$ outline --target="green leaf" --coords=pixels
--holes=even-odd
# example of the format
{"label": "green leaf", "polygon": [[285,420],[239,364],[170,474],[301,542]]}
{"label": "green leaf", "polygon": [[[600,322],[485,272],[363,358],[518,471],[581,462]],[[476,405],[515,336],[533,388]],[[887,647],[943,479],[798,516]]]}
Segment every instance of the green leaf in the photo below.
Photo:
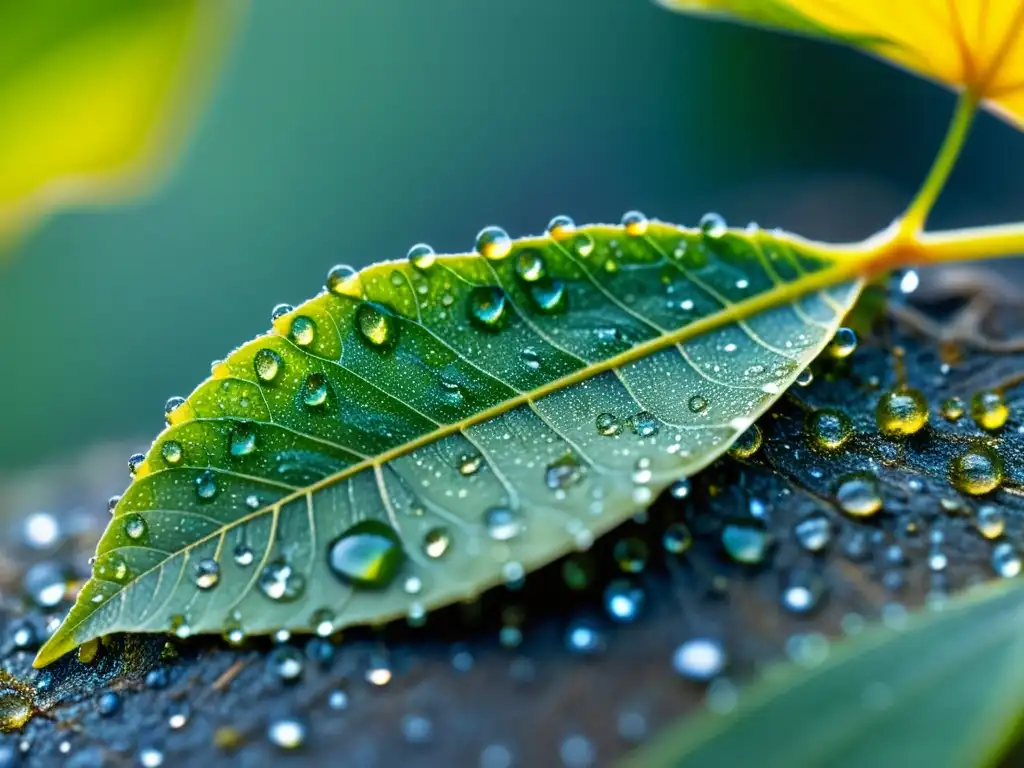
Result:
{"label": "green leaf", "polygon": [[103,202],[129,197],[150,186],[162,164],[180,144],[196,104],[205,91],[240,6],[239,0],[88,0],[37,0],[0,3],[0,243],[17,234],[25,225],[50,209],[73,202]]}
{"label": "green leaf", "polygon": [[756,765],[765,768],[797,768],[826,765],[837,768],[873,768],[880,765],[989,766],[1020,718],[1024,697],[1024,581],[991,584],[950,601],[939,610],[915,614],[903,628],[877,628],[837,646],[823,665],[812,670],[793,666],[775,668],[749,691],[741,691],[737,707],[728,714],[703,713],[672,728],[623,764],[629,768],[680,766]]}
{"label": "green leaf", "polygon": [[36,663],[42,666],[88,640],[113,631],[262,634],[285,628],[297,632],[390,620],[463,600],[581,547],[645,507],[665,486],[708,465],[762,414],[826,345],[861,289],[857,256],[836,259],[789,235],[729,231],[717,220],[697,231],[651,222],[635,215],[623,227],[595,226],[579,229],[557,219],[547,236],[512,242],[500,229],[483,230],[476,254],[438,257],[424,247],[413,248],[408,261],[377,264],[357,274],[344,266],[330,271],[327,292],[276,318],[272,332],[234,351],[190,397],[168,414],[169,425],[140,464],[97,550],[94,573],[63,625],[41,650]]}

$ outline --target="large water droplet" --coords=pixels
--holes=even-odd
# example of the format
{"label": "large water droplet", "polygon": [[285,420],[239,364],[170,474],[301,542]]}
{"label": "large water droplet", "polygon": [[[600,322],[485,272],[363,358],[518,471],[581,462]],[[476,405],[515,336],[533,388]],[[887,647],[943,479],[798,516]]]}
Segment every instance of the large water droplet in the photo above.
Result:
{"label": "large water droplet", "polygon": [[951,459],[948,474],[951,484],[960,491],[972,495],[982,495],[997,489],[1002,483],[1004,476],[1004,462],[995,450],[983,444],[978,444]]}
{"label": "large water droplet", "polygon": [[204,558],[197,563],[196,568],[195,582],[197,587],[201,590],[209,590],[215,587],[219,583],[220,575],[220,567],[218,562],[211,558]]}
{"label": "large water droplet", "polygon": [[282,366],[282,358],[273,350],[264,348],[256,352],[254,359],[254,370],[258,378],[263,382],[269,383],[273,381],[279,373]]}
{"label": "large water droplet", "polygon": [[904,387],[888,392],[881,397],[876,408],[876,417],[879,430],[884,435],[890,437],[899,437],[913,434],[921,430],[927,423],[929,414],[927,402],[923,394],[918,390]]}
{"label": "large water droplet", "polygon": [[692,546],[693,540],[693,535],[687,526],[681,522],[675,522],[668,525],[663,533],[662,544],[665,550],[670,553],[677,555],[685,553]]}
{"label": "large water droplet", "polygon": [[603,436],[615,436],[621,433],[622,425],[621,420],[613,414],[608,412],[599,414],[596,420],[596,425],[598,433]]}
{"label": "large water droplet", "polygon": [[622,224],[626,231],[631,236],[642,236],[647,232],[649,225],[649,221],[643,213],[635,211],[629,211],[622,216]]}
{"label": "large water droplet", "polygon": [[422,271],[428,270],[436,261],[436,254],[433,248],[427,244],[423,243],[419,243],[412,246],[408,252],[407,257],[412,266]]}
{"label": "large water droplet", "polygon": [[128,466],[130,475],[134,477],[145,460],[145,456],[139,452],[130,456],[128,460]]}
{"label": "large water droplet", "polygon": [[710,212],[703,215],[699,222],[699,227],[704,237],[712,239],[718,239],[725,235],[727,231],[727,224],[722,216],[714,212]]}
{"label": "large water droplet", "polygon": [[873,476],[861,474],[854,474],[841,479],[836,491],[836,500],[842,511],[854,517],[859,518],[869,517],[877,513],[882,507],[882,500],[877,481]]}
{"label": "large water droplet", "polygon": [[404,554],[399,537],[393,528],[379,521],[365,520],[351,527],[330,545],[328,557],[329,566],[335,575],[344,582],[360,588],[382,588],[388,586],[397,574],[404,560]]}
{"label": "large water droplet", "polygon": [[545,472],[545,483],[547,487],[553,490],[565,489],[579,483],[584,477],[584,468],[573,454],[566,454],[547,465]]}
{"label": "large water droplet", "polygon": [[965,411],[965,406],[964,401],[960,398],[955,396],[947,399],[942,402],[940,408],[942,414],[945,419],[950,422],[957,422],[963,415]]}
{"label": "large water droplet", "polygon": [[247,567],[253,564],[255,557],[254,551],[246,544],[238,544],[234,549],[232,557],[235,564],[241,567]]}
{"label": "large water droplet", "polygon": [[196,492],[200,499],[205,500],[210,500],[217,494],[218,488],[215,474],[210,471],[205,471],[195,479]]}
{"label": "large water droplet", "polygon": [[147,534],[147,526],[143,518],[137,514],[129,514],[124,517],[123,528],[125,535],[129,538],[136,541],[141,539]]}
{"label": "large water droplet", "polygon": [[846,414],[839,411],[828,409],[821,409],[810,414],[807,421],[808,432],[812,445],[816,448],[823,451],[835,451],[843,447],[850,439],[854,432],[852,422]]}
{"label": "large water droplet", "polygon": [[560,280],[543,279],[530,285],[529,293],[534,304],[540,312],[550,314],[565,312],[567,305],[567,292],[565,283]]}
{"label": "large water droplet", "polygon": [[763,438],[762,433],[758,425],[753,424],[739,436],[730,448],[728,452],[731,457],[742,459],[746,459],[752,457],[760,448],[763,442]]}
{"label": "large water droplet", "polygon": [[356,327],[360,334],[361,338],[373,347],[380,349],[387,349],[391,347],[397,342],[399,334],[399,323],[390,310],[379,304],[364,301],[358,308],[355,315]]}
{"label": "large water droplet", "polygon": [[233,456],[240,457],[251,454],[255,450],[256,442],[256,431],[255,427],[251,422],[245,421],[237,422],[232,431],[230,442],[230,452]]}
{"label": "large water droplet", "polygon": [[297,316],[292,321],[290,329],[290,337],[295,344],[301,347],[308,347],[314,340],[316,333],[316,326],[313,320],[306,316]]}
{"label": "large water droplet", "polygon": [[176,441],[169,440],[164,442],[161,448],[161,454],[164,460],[170,465],[176,465],[180,463],[183,457],[183,450],[181,444]]}
{"label": "large water droplet", "polygon": [[271,317],[272,322],[295,310],[294,306],[287,303],[279,303],[272,308]]}
{"label": "large water droplet", "polygon": [[304,404],[309,407],[313,408],[321,406],[327,401],[328,393],[328,386],[326,376],[322,373],[311,373],[306,379],[303,385],[302,392],[302,399]]}
{"label": "large water droplet", "polygon": [[179,396],[175,396],[168,399],[165,404],[164,411],[166,424],[171,424],[172,418],[172,414],[179,408],[187,402],[185,398]]}
{"label": "large water droplet", "polygon": [[300,748],[306,741],[306,727],[304,723],[296,718],[288,717],[271,721],[267,727],[267,736],[269,741],[282,750],[294,750]]}
{"label": "large water droplet", "polygon": [[325,284],[326,288],[334,295],[352,298],[360,298],[362,294],[361,280],[357,271],[349,265],[340,264],[335,266],[328,272]]}
{"label": "large water droplet", "polygon": [[468,310],[470,320],[479,327],[490,331],[498,330],[503,327],[508,318],[506,295],[502,289],[496,286],[477,286],[470,293],[468,299]]}
{"label": "large water droplet", "polygon": [[[0,732],[8,733],[22,729],[32,716],[33,708],[30,691],[17,683],[6,673],[0,672]],[[11,765],[15,764],[13,756]]]}
{"label": "large water droplet", "polygon": [[438,559],[445,555],[451,544],[451,538],[447,529],[443,527],[438,527],[430,530],[425,534],[422,547],[425,554],[432,559]]}
{"label": "large water droplet", "polygon": [[585,258],[589,257],[594,252],[595,246],[595,241],[587,232],[580,232],[573,240],[573,249],[578,256]]}
{"label": "large water droplet", "polygon": [[539,250],[532,248],[525,248],[519,252],[516,261],[516,274],[524,281],[530,283],[536,282],[545,276],[545,263],[542,255]]}
{"label": "large water droplet", "polygon": [[562,241],[571,236],[575,229],[575,222],[569,217],[564,215],[554,216],[547,226],[547,231],[551,238],[557,241]]}
{"label": "large water droplet", "polygon": [[971,414],[976,424],[983,429],[991,431],[997,430],[1003,427],[1009,417],[1009,410],[1001,394],[995,391],[982,391],[974,395],[971,400]]}
{"label": "large water droplet", "polygon": [[506,541],[514,538],[520,534],[523,528],[523,521],[521,516],[517,511],[505,506],[495,506],[485,510],[483,521],[489,536],[495,541]]}
{"label": "large water droplet", "polygon": [[466,476],[470,476],[474,474],[480,469],[484,461],[482,454],[475,453],[465,455],[458,461],[458,468],[461,475]]}
{"label": "large water droplet", "polygon": [[633,433],[643,438],[657,435],[659,428],[658,422],[655,416],[647,411],[641,411],[629,418],[629,425]]}
{"label": "large water droplet", "polygon": [[848,357],[854,352],[857,346],[857,338],[856,334],[852,329],[845,327],[841,327],[836,332],[828,348],[830,355],[834,358],[840,359]]}
{"label": "large water droplet", "polygon": [[709,405],[708,399],[701,395],[694,395],[689,398],[687,405],[691,413],[698,414],[703,414],[707,412]]}
{"label": "large water droplet", "polygon": [[257,584],[258,588],[266,597],[277,602],[291,602],[301,597],[305,590],[305,577],[295,571],[291,564],[282,559],[278,559],[269,563],[262,569]]}
{"label": "large water droplet", "polygon": [[479,232],[476,239],[476,248],[477,252],[489,259],[498,260],[505,258],[511,252],[512,242],[507,232],[499,227],[492,226],[484,229]]}
{"label": "large water droplet", "polygon": [[648,547],[642,539],[635,537],[629,537],[616,542],[613,549],[613,557],[622,572],[633,574],[642,572],[647,563],[649,555]]}

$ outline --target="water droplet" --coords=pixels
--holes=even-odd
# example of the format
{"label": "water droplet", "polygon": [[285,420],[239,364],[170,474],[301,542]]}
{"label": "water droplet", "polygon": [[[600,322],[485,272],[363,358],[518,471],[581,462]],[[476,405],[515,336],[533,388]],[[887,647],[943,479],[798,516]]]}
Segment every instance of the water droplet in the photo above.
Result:
{"label": "water droplet", "polygon": [[523,528],[523,522],[521,516],[513,509],[503,506],[494,506],[485,511],[483,521],[489,535],[495,541],[507,541],[519,535]]}
{"label": "water droplet", "polygon": [[858,342],[856,334],[852,329],[845,327],[841,327],[836,332],[829,346],[829,352],[832,357],[838,359],[842,359],[848,357],[855,351]]}
{"label": "water droplet", "polygon": [[147,532],[147,526],[143,518],[137,514],[129,514],[124,517],[123,529],[126,536],[133,540],[138,540],[145,536]]}
{"label": "water droplet", "polygon": [[22,581],[23,589],[37,606],[43,608],[53,608],[63,600],[67,589],[67,578],[63,567],[54,561],[43,561],[34,564],[27,570]]}
{"label": "water droplet", "polygon": [[268,598],[277,602],[290,602],[299,598],[305,592],[305,577],[295,571],[291,565],[282,559],[278,559],[269,563],[262,569],[257,584],[261,592]]}
{"label": "water droplet", "polygon": [[684,642],[675,649],[672,659],[672,665],[676,672],[685,679],[697,682],[708,682],[722,673],[726,667],[727,658],[725,650],[720,642],[707,638],[695,638]]}
{"label": "water droplet", "polygon": [[302,390],[302,399],[305,405],[312,408],[320,407],[326,403],[328,396],[328,386],[326,376],[322,373],[317,372],[309,375],[304,382]]}
{"label": "water droplet", "polygon": [[853,423],[846,414],[839,411],[828,409],[821,409],[810,414],[808,418],[807,429],[812,445],[816,448],[823,451],[833,451],[842,449],[854,434]]}
{"label": "water droplet", "polygon": [[483,457],[479,454],[468,454],[459,459],[458,467],[460,474],[464,476],[470,476],[474,474],[480,469],[483,464]]}
{"label": "water droplet", "polygon": [[678,555],[682,554],[689,550],[693,542],[693,537],[691,532],[687,526],[681,522],[675,522],[668,525],[665,530],[662,537],[662,544],[665,550],[671,554]]}
{"label": "water droplet", "polygon": [[1005,531],[1006,523],[1004,514],[998,507],[991,505],[983,505],[977,511],[975,519],[975,526],[981,535],[990,540],[999,538]]}
{"label": "water droplet", "polygon": [[690,495],[691,489],[691,484],[689,478],[682,478],[671,485],[670,494],[673,498],[681,500],[686,498]]}
{"label": "water droplet", "polygon": [[800,520],[794,527],[794,534],[801,547],[806,551],[815,553],[823,551],[831,541],[833,532],[831,520],[823,513],[815,512]]}
{"label": "water droplet", "polygon": [[295,344],[301,347],[307,347],[313,342],[316,332],[316,327],[314,321],[306,316],[297,316],[292,321],[290,329],[290,337]]}
{"label": "water droplet", "polygon": [[898,388],[883,395],[876,406],[876,417],[878,428],[883,435],[890,437],[900,437],[917,433],[927,424],[929,412],[926,399],[920,391],[912,388]]}
{"label": "water droplet", "polygon": [[795,383],[799,386],[806,387],[812,383],[814,379],[813,373],[810,368],[806,368],[799,372],[795,379]]}
{"label": "water droplet", "polygon": [[798,569],[788,573],[783,584],[780,600],[782,608],[794,614],[806,614],[811,612],[819,606],[824,592],[824,583],[815,573]]}
{"label": "water droplet", "polygon": [[752,521],[743,521],[725,525],[721,534],[721,542],[724,550],[734,561],[749,565],[761,564],[765,561],[772,547],[773,539],[766,529],[762,524]]}
{"label": "water droplet", "polygon": [[201,590],[209,590],[214,588],[219,583],[220,575],[220,567],[218,562],[211,558],[204,558],[197,563],[196,568],[195,582],[197,587]]}
{"label": "water droplet", "polygon": [[613,620],[623,623],[629,623],[637,619],[645,601],[645,594],[642,589],[626,579],[616,579],[609,583],[604,593],[604,603],[607,613]]}
{"label": "water droplet", "polygon": [[128,466],[130,475],[134,477],[145,460],[145,456],[139,452],[130,456],[128,460]]}
{"label": "water droplet", "polygon": [[575,230],[575,222],[569,217],[564,215],[554,216],[547,226],[547,231],[551,238],[557,241],[562,241],[567,239]]}
{"label": "water droplet", "polygon": [[845,475],[840,481],[835,494],[836,500],[842,511],[853,517],[860,518],[869,517],[877,513],[882,507],[882,500],[877,481],[873,476],[862,474]]}
{"label": "water droplet", "polygon": [[917,290],[920,282],[919,276],[916,271],[911,269],[904,272],[900,278],[898,286],[901,293],[908,295]]}
{"label": "water droplet", "polygon": [[152,747],[144,747],[138,753],[138,759],[139,763],[142,768],[161,768],[164,762],[164,754],[159,749]]}
{"label": "water droplet", "polygon": [[28,722],[33,713],[33,707],[29,690],[17,683],[5,673],[0,673],[0,732],[7,733],[19,730]]}
{"label": "water droplet", "polygon": [[360,588],[382,588],[388,586],[397,574],[404,560],[404,554],[399,537],[393,528],[379,521],[367,520],[353,525],[330,545],[328,559],[329,565],[334,574],[344,582]]}
{"label": "water droplet", "polygon": [[255,494],[249,494],[245,500],[245,504],[249,509],[254,510],[258,509],[261,503],[259,497]]}
{"label": "water droplet", "polygon": [[632,432],[642,438],[651,437],[657,435],[659,428],[658,422],[655,416],[647,411],[641,411],[629,418],[628,423]]}
{"label": "water droplet", "polygon": [[287,303],[279,303],[273,307],[271,314],[271,320],[272,322],[295,310],[293,306]]}
{"label": "water droplet", "polygon": [[605,640],[598,627],[593,622],[583,619],[571,621],[565,633],[565,645],[570,652],[581,654],[595,654],[603,650],[605,646]]}
{"label": "water droplet", "polygon": [[529,292],[531,299],[539,311],[549,314],[564,312],[567,306],[567,291],[564,281],[544,279],[530,285]]}
{"label": "water droplet", "polygon": [[234,548],[233,555],[233,560],[235,564],[241,567],[246,567],[252,565],[255,559],[254,551],[247,544],[239,544]]}
{"label": "water droplet", "polygon": [[545,263],[542,255],[539,250],[532,248],[525,248],[519,252],[516,262],[516,274],[524,281],[530,283],[536,282],[545,276]]}
{"label": "water droplet", "polygon": [[355,315],[355,322],[362,339],[373,347],[380,349],[389,349],[397,342],[399,335],[399,323],[391,311],[382,305],[364,301],[358,308]]}
{"label": "water droplet", "polygon": [[441,558],[449,549],[451,542],[451,538],[446,528],[440,527],[432,529],[425,534],[423,542],[423,550],[426,555],[433,559]]}
{"label": "water droplet", "polygon": [[491,226],[480,231],[476,238],[476,251],[490,260],[500,260],[509,255],[512,247],[512,241],[507,233],[499,227]]}
{"label": "water droplet", "polygon": [[760,448],[763,442],[763,437],[760,428],[754,423],[740,435],[730,448],[728,452],[730,456],[740,459],[747,459],[753,456]]}
{"label": "water droplet", "polygon": [[648,231],[649,222],[646,216],[642,213],[638,211],[629,211],[622,216],[622,224],[625,229],[627,234],[634,237],[643,235]]}
{"label": "water droplet", "polygon": [[161,454],[163,458],[168,464],[173,465],[180,463],[183,457],[183,450],[181,444],[173,440],[169,440],[164,442],[161,448]]}
{"label": "water droplet", "polygon": [[277,376],[282,366],[282,358],[273,350],[264,348],[257,351],[254,357],[254,369],[257,376],[262,382],[268,383],[273,381]]}
{"label": "water droplet", "polygon": [[436,262],[436,254],[433,248],[427,244],[423,243],[419,243],[412,246],[408,252],[407,257],[412,266],[422,271],[428,270]]}
{"label": "water droplet", "polygon": [[362,294],[362,288],[359,272],[349,265],[340,264],[331,268],[327,275],[325,286],[332,294],[352,298],[360,298]]}
{"label": "water droplet", "polygon": [[621,421],[614,414],[605,412],[598,415],[596,421],[596,425],[598,433],[603,436],[615,436],[621,433],[622,426]]}
{"label": "water droplet", "polygon": [[168,399],[165,404],[164,409],[165,419],[167,424],[171,424],[171,414],[187,402],[185,398],[177,396]]}
{"label": "water droplet", "polygon": [[235,424],[230,439],[230,452],[233,456],[240,457],[251,454],[255,450],[256,442],[256,430],[253,424],[247,421],[242,421]]}
{"label": "water droplet", "polygon": [[997,430],[1003,427],[1009,417],[1009,410],[1001,394],[995,391],[982,391],[974,395],[971,400],[971,414],[976,424],[983,429],[991,431]]}
{"label": "water droplet", "polygon": [[949,479],[954,488],[970,495],[983,495],[996,489],[1001,485],[1004,475],[1004,462],[995,450],[982,444],[977,444],[951,459],[948,470]]}
{"label": "water droplet", "polygon": [[522,350],[520,354],[520,358],[528,369],[535,371],[540,369],[541,365],[539,355],[535,349],[529,347]]}
{"label": "water droplet", "polygon": [[468,309],[470,320],[480,327],[486,330],[498,330],[503,327],[508,318],[506,296],[503,290],[496,286],[477,286],[470,293],[468,299]]}
{"label": "water droplet", "polygon": [[961,398],[953,396],[945,400],[941,404],[941,412],[943,416],[947,421],[955,423],[962,417],[965,411],[965,403]]}
{"label": "water droplet", "polygon": [[573,243],[573,249],[578,256],[585,258],[589,257],[593,253],[595,246],[594,240],[587,232],[582,232],[575,237]]}
{"label": "water droplet", "polygon": [[549,489],[556,490],[567,488],[579,483],[583,479],[584,469],[574,454],[566,454],[547,465],[545,472],[545,483]]}
{"label": "water droplet", "polygon": [[708,410],[709,404],[707,399],[701,395],[694,395],[688,399],[688,407],[691,412],[697,414],[704,414]]}
{"label": "water droplet", "polygon": [[699,222],[699,227],[704,237],[712,239],[718,239],[725,235],[727,231],[727,225],[723,217],[716,213],[710,212],[703,215]]}
{"label": "water droplet", "polygon": [[218,488],[216,481],[216,476],[210,471],[205,471],[195,478],[195,483],[197,494],[201,500],[210,500],[217,494]]}
{"label": "water droplet", "polygon": [[191,636],[192,630],[186,619],[183,615],[175,615],[170,618],[170,630],[174,635],[180,639],[186,639]]}
{"label": "water droplet", "polygon": [[993,547],[991,558],[991,565],[996,574],[1004,578],[1013,578],[1018,576],[1022,569],[1022,559],[1020,553],[1011,542],[1000,542]]}
{"label": "water droplet", "polygon": [[630,537],[616,541],[613,550],[613,557],[622,572],[633,574],[642,572],[647,563],[649,554],[647,545],[643,540],[636,537]]}
{"label": "water droplet", "polygon": [[304,670],[304,661],[302,655],[296,648],[289,646],[281,646],[273,651],[268,660],[268,667],[272,674],[285,683],[294,683],[300,679]]}
{"label": "water droplet", "polygon": [[268,727],[267,733],[269,741],[280,749],[287,750],[299,749],[304,744],[306,737],[306,725],[298,719],[289,717],[272,721]]}

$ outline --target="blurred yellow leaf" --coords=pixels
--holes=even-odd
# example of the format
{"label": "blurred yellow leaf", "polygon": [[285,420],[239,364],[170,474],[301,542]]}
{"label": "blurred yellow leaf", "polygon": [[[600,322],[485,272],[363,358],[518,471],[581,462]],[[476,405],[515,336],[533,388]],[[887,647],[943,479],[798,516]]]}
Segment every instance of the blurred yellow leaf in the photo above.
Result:
{"label": "blurred yellow leaf", "polygon": [[966,89],[991,110],[1024,131],[1024,0],[657,0],[666,6],[680,11],[727,16],[765,26],[836,39],[859,46],[905,68],[959,90]]}
{"label": "blurred yellow leaf", "polygon": [[49,209],[75,202],[108,202],[143,191],[178,145],[205,87],[241,0],[0,0],[0,244]]}

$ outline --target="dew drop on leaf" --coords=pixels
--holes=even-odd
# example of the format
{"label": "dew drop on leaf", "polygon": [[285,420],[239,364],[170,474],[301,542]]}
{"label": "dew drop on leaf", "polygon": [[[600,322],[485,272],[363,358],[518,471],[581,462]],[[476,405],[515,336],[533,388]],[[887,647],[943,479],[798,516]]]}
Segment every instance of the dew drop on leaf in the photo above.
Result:
{"label": "dew drop on leaf", "polygon": [[138,453],[130,456],[128,460],[128,466],[130,475],[134,477],[138,470],[145,460],[145,455]]}
{"label": "dew drop on leaf", "polygon": [[929,414],[927,402],[923,394],[917,389],[902,387],[883,394],[876,407],[876,418],[879,431],[887,437],[900,437],[915,434],[927,424]]}
{"label": "dew drop on leaf", "polygon": [[500,260],[509,255],[512,245],[511,237],[500,227],[492,226],[485,228],[479,232],[476,238],[476,251],[490,260]]}
{"label": "dew drop on leaf", "polygon": [[304,404],[309,407],[313,408],[321,406],[327,401],[328,393],[328,389],[327,380],[324,374],[319,372],[310,374],[306,379],[303,385],[302,392],[302,399]]}
{"label": "dew drop on leaf", "polygon": [[643,438],[649,437],[657,435],[659,428],[657,419],[654,415],[647,411],[641,411],[629,418],[629,425],[633,433]]}
{"label": "dew drop on leaf", "polygon": [[671,485],[670,490],[670,495],[674,498],[679,500],[687,498],[690,494],[691,490],[691,484],[688,478],[682,478]]}
{"label": "dew drop on leaf", "polygon": [[539,311],[548,314],[564,312],[567,307],[567,293],[565,283],[560,280],[549,280],[545,279],[531,284],[529,291],[531,299]]}
{"label": "dew drop on leaf", "polygon": [[695,414],[703,414],[707,412],[709,405],[708,401],[703,395],[695,395],[690,397],[687,404],[690,411]]}
{"label": "dew drop on leaf", "polygon": [[126,536],[130,539],[137,541],[144,537],[147,531],[147,527],[143,518],[137,514],[130,514],[125,516],[123,524],[123,529]]}
{"label": "dew drop on leaf", "polygon": [[802,387],[807,387],[814,381],[814,375],[810,368],[804,368],[797,376],[795,380],[796,385]]}
{"label": "dew drop on leaf", "polygon": [[384,588],[392,582],[404,560],[404,553],[398,535],[390,526],[378,521],[366,520],[354,525],[331,543],[328,552],[328,563],[332,571],[340,580],[351,585],[364,588]]}
{"label": "dew drop on leaf", "polygon": [[580,482],[583,478],[584,471],[582,466],[573,454],[567,453],[550,463],[545,470],[545,483],[547,487],[553,490],[565,489]]}
{"label": "dew drop on leaf", "polygon": [[615,436],[621,434],[622,424],[620,419],[611,413],[606,412],[598,415],[596,421],[596,425],[598,433],[603,436]]}
{"label": "dew drop on leaf", "polygon": [[852,474],[840,479],[835,495],[836,501],[842,511],[851,516],[857,518],[869,517],[877,513],[882,507],[882,499],[876,478],[865,474]]}
{"label": "dew drop on leaf", "polygon": [[271,320],[272,322],[295,310],[293,305],[286,303],[279,303],[272,308],[271,315]]}
{"label": "dew drop on leaf", "polygon": [[439,527],[429,530],[425,535],[423,541],[423,550],[426,555],[433,559],[438,559],[445,555],[451,545],[451,540],[449,532],[443,527]]}
{"label": "dew drop on leaf", "polygon": [[257,582],[260,592],[270,599],[276,602],[291,602],[301,597],[305,590],[305,578],[294,570],[292,566],[283,559],[278,559],[267,564],[262,570]]}
{"label": "dew drop on leaf", "polygon": [[994,449],[982,444],[977,444],[954,457],[950,462],[948,472],[950,482],[957,490],[970,495],[982,495],[997,489],[1002,483],[1004,476],[1004,464],[1002,458]]}
{"label": "dew drop on leaf", "polygon": [[836,332],[828,348],[829,353],[833,358],[842,359],[850,356],[855,350],[857,346],[857,338],[856,334],[852,329],[845,327],[841,327]]}
{"label": "dew drop on leaf", "polygon": [[165,404],[164,410],[165,418],[169,425],[171,420],[170,418],[172,413],[186,403],[185,397],[176,396],[168,399]]}
{"label": "dew drop on leaf", "polygon": [[644,605],[646,596],[642,589],[626,579],[616,579],[609,583],[604,592],[604,606],[610,618],[617,622],[628,623],[635,621],[638,617]]}
{"label": "dew drop on leaf", "polygon": [[621,222],[628,235],[636,237],[644,235],[647,231],[649,224],[647,217],[642,212],[635,211],[629,211],[623,215]]}
{"label": "dew drop on leaf", "polygon": [[201,590],[209,590],[214,588],[220,582],[220,567],[217,561],[211,558],[204,558],[196,564],[195,584]]}
{"label": "dew drop on leaf", "polygon": [[971,400],[971,414],[976,424],[983,429],[990,431],[994,431],[1003,427],[1009,417],[1009,410],[1001,394],[995,391],[982,391],[974,395]]}
{"label": "dew drop on leaf", "polygon": [[673,653],[672,664],[676,672],[685,679],[702,683],[710,681],[721,674],[725,669],[727,657],[724,647],[718,641],[706,638],[696,638],[686,641],[677,647]]}
{"label": "dew drop on leaf", "polygon": [[846,414],[836,410],[823,409],[812,412],[808,417],[807,432],[812,444],[815,448],[824,451],[835,451],[845,446],[854,433],[853,424]]}
{"label": "dew drop on leaf", "polygon": [[568,238],[575,231],[575,223],[570,217],[563,215],[553,217],[547,227],[547,231],[551,238],[557,241],[562,241]]}
{"label": "dew drop on leaf", "polygon": [[703,215],[699,222],[699,227],[704,237],[712,239],[718,239],[725,235],[727,231],[727,224],[722,216],[714,212],[710,212]]}
{"label": "dew drop on leaf", "polygon": [[29,721],[33,712],[33,707],[28,692],[7,682],[8,676],[4,673],[0,673],[0,732],[8,733],[19,730]]}
{"label": "dew drop on leaf", "polygon": [[468,299],[468,310],[470,320],[479,327],[490,331],[498,330],[503,327],[507,318],[507,300],[504,291],[496,286],[477,286],[470,293]]}
{"label": "dew drop on leaf", "polygon": [[507,541],[513,539],[521,533],[523,526],[523,521],[520,514],[507,506],[495,506],[487,509],[484,514],[483,519],[484,525],[491,539],[498,541]]}
{"label": "dew drop on leaf", "polygon": [[763,443],[763,436],[758,424],[753,424],[740,435],[730,448],[728,452],[731,457],[742,459],[746,459],[751,457],[759,450]]}
{"label": "dew drop on leaf", "polygon": [[249,455],[254,451],[256,443],[256,432],[252,422],[242,421],[235,424],[231,436],[229,450],[232,455],[238,457]]}
{"label": "dew drop on leaf", "polygon": [[255,372],[258,378],[263,382],[268,383],[273,381],[279,373],[282,366],[282,359],[276,352],[270,349],[260,349],[254,356],[253,363]]}
{"label": "dew drop on leaf", "polygon": [[210,500],[216,495],[218,488],[215,475],[209,471],[205,471],[195,479],[196,489],[198,497],[203,500]]}
{"label": "dew drop on leaf", "polygon": [[176,465],[182,460],[183,452],[181,444],[173,440],[169,440],[164,442],[161,448],[161,455],[166,462],[171,465]]}
{"label": "dew drop on leaf", "polygon": [[390,310],[381,305],[370,302],[363,302],[357,309],[355,317],[356,326],[362,339],[374,348],[387,349],[393,346],[397,342],[399,334],[399,323]]}
{"label": "dew drop on leaf", "polygon": [[290,329],[290,337],[295,344],[301,347],[308,347],[314,340],[316,333],[316,327],[314,321],[308,317],[304,316],[297,316],[292,321]]}
{"label": "dew drop on leaf", "polygon": [[589,257],[594,251],[595,247],[595,243],[593,238],[589,234],[584,232],[576,236],[573,240],[573,251],[579,256],[585,258]]}
{"label": "dew drop on leaf", "polygon": [[434,250],[430,245],[423,243],[419,243],[412,246],[409,250],[407,256],[408,260],[413,267],[421,271],[425,271],[435,264],[436,258],[436,254]]}
{"label": "dew drop on leaf", "polygon": [[943,417],[949,422],[954,423],[958,421],[963,415],[965,411],[965,402],[959,397],[954,396],[947,399],[942,402],[940,408]]}
{"label": "dew drop on leaf", "polygon": [[976,512],[974,524],[979,533],[985,538],[991,540],[999,538],[1005,532],[1006,524],[1005,516],[999,508],[993,505],[983,505]]}
{"label": "dew drop on leaf", "polygon": [[520,358],[528,369],[536,371],[540,369],[541,365],[537,351],[531,347],[527,347],[521,351]]}
{"label": "dew drop on leaf", "polygon": [[467,454],[460,459],[458,465],[459,473],[464,476],[470,476],[476,473],[481,467],[483,463],[483,457],[479,454]]}
{"label": "dew drop on leaf", "polygon": [[253,550],[247,544],[239,544],[234,548],[233,555],[233,560],[235,564],[241,567],[247,567],[253,564],[255,557]]}
{"label": "dew drop on leaf", "polygon": [[352,267],[343,263],[330,268],[325,282],[325,286],[329,292],[335,295],[351,298],[360,298],[362,294],[362,288],[359,273]]}
{"label": "dew drop on leaf", "polygon": [[528,283],[532,283],[537,281],[544,277],[546,272],[545,265],[542,255],[537,249],[531,248],[527,248],[520,251],[516,260],[516,272],[520,279]]}
{"label": "dew drop on leaf", "polygon": [[818,512],[814,512],[805,517],[794,525],[794,532],[796,540],[805,551],[815,553],[823,551],[832,540],[832,523],[826,514]]}

